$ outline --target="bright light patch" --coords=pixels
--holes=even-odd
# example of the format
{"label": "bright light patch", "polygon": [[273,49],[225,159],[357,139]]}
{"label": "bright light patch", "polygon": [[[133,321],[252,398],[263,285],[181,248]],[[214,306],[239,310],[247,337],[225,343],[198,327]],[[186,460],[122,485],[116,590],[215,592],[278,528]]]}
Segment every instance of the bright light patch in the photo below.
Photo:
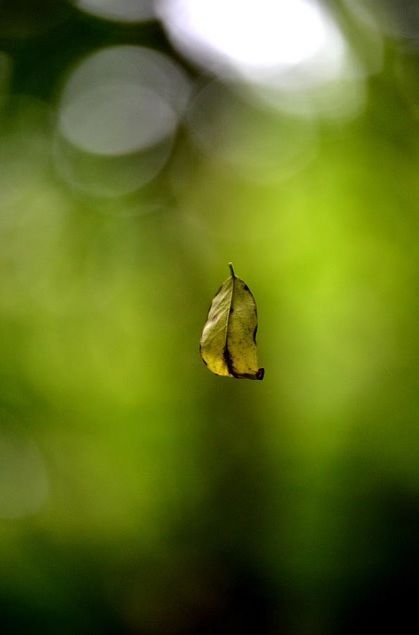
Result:
{"label": "bright light patch", "polygon": [[[324,27],[319,15],[313,6],[302,0],[293,0],[293,2],[275,2],[264,0],[256,7],[254,2],[230,1],[216,0],[210,3],[203,0],[182,3],[187,11],[183,14],[187,29],[216,50],[233,60],[253,68],[267,68],[277,64],[295,64],[312,55],[318,48],[324,39]],[[300,37],[295,38],[295,32],[300,32]],[[180,3],[174,2],[173,7]]]}
{"label": "bright light patch", "polygon": [[319,117],[335,120],[347,119],[357,115],[365,104],[364,72],[334,19],[318,0],[207,0],[160,0],[157,4],[158,11],[175,46],[202,66],[233,83],[249,98],[277,110],[308,119]]}
{"label": "bright light patch", "polygon": [[162,0],[158,6],[161,15],[171,35],[179,46],[205,64],[232,70],[258,81],[267,73],[277,72],[307,62],[318,56],[324,57],[324,50],[328,49],[338,63],[342,52],[343,42],[338,30],[315,0],[228,0]]}

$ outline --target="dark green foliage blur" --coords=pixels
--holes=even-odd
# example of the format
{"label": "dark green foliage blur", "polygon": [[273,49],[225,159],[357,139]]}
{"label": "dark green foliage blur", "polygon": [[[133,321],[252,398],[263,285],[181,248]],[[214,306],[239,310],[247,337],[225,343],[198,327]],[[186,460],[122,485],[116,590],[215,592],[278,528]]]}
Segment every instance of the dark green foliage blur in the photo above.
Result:
{"label": "dark green foliage blur", "polygon": [[[211,73],[176,48],[157,19],[128,23],[96,16],[69,2],[1,2],[0,8],[0,635],[166,635],[220,634],[349,635],[391,628],[395,634],[418,631],[419,551],[419,14],[405,2],[366,3],[376,23],[355,21],[349,2],[329,3],[347,42],[358,55],[360,74],[342,94],[335,113],[323,87],[314,101],[328,116],[299,117],[295,103],[282,115],[240,99],[229,79],[213,81]],[[113,123],[96,133],[94,117],[118,91],[119,70],[109,66],[116,92],[102,93],[93,81],[85,85],[89,108],[64,111],[63,95],[83,62],[100,50],[126,45],[158,51],[181,72],[190,89],[179,80],[173,99],[184,89],[185,101],[167,144],[158,129],[141,123],[154,109],[133,112],[127,99],[130,130]],[[230,260],[256,296],[259,316],[258,347],[265,378],[260,382],[215,377],[202,364],[197,347],[210,300],[227,273]],[[160,107],[161,126],[170,126],[174,115]],[[126,154],[114,150],[116,141],[125,143]]]}

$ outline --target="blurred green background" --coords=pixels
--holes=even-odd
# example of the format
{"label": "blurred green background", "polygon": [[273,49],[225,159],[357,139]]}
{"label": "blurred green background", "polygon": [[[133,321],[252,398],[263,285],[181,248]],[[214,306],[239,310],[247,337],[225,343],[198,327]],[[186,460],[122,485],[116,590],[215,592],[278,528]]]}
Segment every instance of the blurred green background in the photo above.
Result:
{"label": "blurred green background", "polygon": [[[391,628],[396,632],[416,631],[419,555],[419,334],[418,330],[419,216],[419,7],[409,2],[247,2],[96,0],[19,2],[0,2],[0,634],[175,634],[250,633],[296,635],[342,635]],[[210,299],[227,274],[230,259],[255,294],[259,315],[259,358],[266,371],[264,382],[235,381],[210,375],[199,358],[198,344]]]}

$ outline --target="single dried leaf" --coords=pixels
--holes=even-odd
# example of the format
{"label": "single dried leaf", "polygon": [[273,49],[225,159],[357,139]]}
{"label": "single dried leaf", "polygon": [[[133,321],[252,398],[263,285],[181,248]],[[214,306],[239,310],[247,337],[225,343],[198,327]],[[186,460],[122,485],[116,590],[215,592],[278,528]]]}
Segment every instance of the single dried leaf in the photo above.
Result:
{"label": "single dried leaf", "polygon": [[231,276],[223,283],[212,302],[202,334],[200,344],[200,351],[202,359],[209,370],[218,375],[261,380],[264,376],[264,369],[259,367],[257,359],[256,337],[257,327],[257,312],[255,300],[250,290],[243,280],[235,276],[233,268],[230,262]]}

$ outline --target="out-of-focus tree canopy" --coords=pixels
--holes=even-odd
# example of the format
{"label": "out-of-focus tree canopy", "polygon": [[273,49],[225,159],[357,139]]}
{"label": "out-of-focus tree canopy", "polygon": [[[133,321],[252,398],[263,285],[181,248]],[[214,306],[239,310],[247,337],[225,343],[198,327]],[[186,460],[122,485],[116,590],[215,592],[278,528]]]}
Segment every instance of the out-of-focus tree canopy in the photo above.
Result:
{"label": "out-of-focus tree canopy", "polygon": [[[418,329],[419,213],[419,5],[405,1],[235,0],[61,0],[0,2],[0,632],[5,635],[28,634],[202,635],[225,634],[343,635],[391,627],[396,634],[416,627],[419,556],[419,334]],[[212,376],[200,361],[198,345],[209,302],[231,262],[257,296],[259,317],[258,348],[265,379],[257,382]]]}

